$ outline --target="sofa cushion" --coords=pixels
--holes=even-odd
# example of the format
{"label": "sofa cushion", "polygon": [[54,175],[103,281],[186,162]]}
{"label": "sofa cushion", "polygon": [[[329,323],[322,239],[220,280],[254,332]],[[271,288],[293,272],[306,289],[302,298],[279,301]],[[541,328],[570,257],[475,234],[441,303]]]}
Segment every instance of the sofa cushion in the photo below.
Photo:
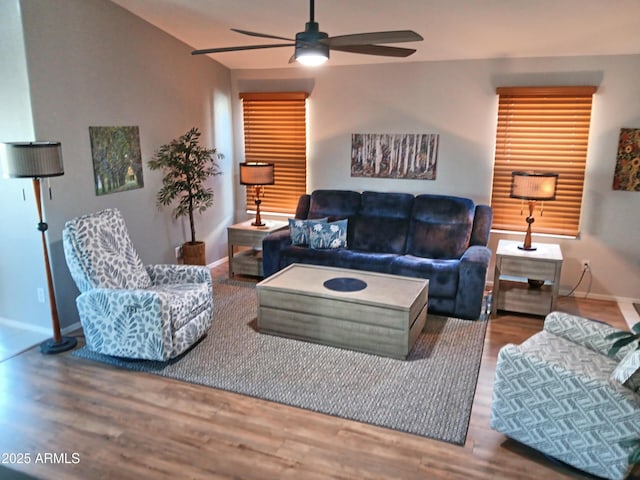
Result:
{"label": "sofa cushion", "polygon": [[331,266],[336,267],[349,268],[349,263],[345,257],[346,249],[314,249],[306,247],[294,246],[289,246],[282,250],[280,268],[283,268],[294,263],[300,263],[314,265]]}
{"label": "sofa cushion", "polygon": [[361,194],[355,191],[337,190],[316,190],[311,195],[308,218],[317,218],[328,217],[329,221],[333,221],[348,218],[359,211],[361,198]]}
{"label": "sofa cushion", "polygon": [[313,249],[328,249],[347,248],[347,237],[348,219],[327,223],[315,223],[310,230],[309,241],[309,246]]}
{"label": "sofa cushion", "polygon": [[391,273],[391,264],[399,256],[394,254],[382,254],[376,253],[360,252],[342,248],[338,249],[315,249],[297,246],[289,246],[282,251],[283,264],[280,266],[283,268],[293,263],[298,263],[327,266],[369,271],[381,273]]}
{"label": "sofa cushion", "polygon": [[436,259],[458,259],[468,247],[473,223],[475,207],[473,200],[463,198],[437,195],[420,195],[415,198],[413,207],[412,216],[407,244],[407,253],[415,256]]}
{"label": "sofa cushion", "polygon": [[612,373],[612,379],[622,384],[633,391],[640,392],[640,348],[629,352],[617,366]]}
{"label": "sofa cushion", "polygon": [[352,223],[350,248],[361,251],[400,254],[405,252],[410,219],[414,196],[410,194],[369,192],[362,192],[362,200],[359,214],[354,217]]}
{"label": "sofa cushion", "polygon": [[406,276],[429,279],[429,296],[455,298],[458,290],[458,285],[460,261],[456,260],[439,260],[429,259],[408,255],[402,255],[393,260],[391,267],[391,273]]}
{"label": "sofa cushion", "polygon": [[306,220],[302,219],[289,219],[289,228],[292,245],[309,245],[310,231],[316,223],[327,223],[328,219],[325,217],[318,219],[310,219]]}
{"label": "sofa cushion", "polygon": [[397,254],[385,253],[374,253],[359,251],[350,250],[344,250],[341,255],[341,262],[346,268],[376,272],[381,273],[391,273],[391,266],[393,262],[398,256]]}

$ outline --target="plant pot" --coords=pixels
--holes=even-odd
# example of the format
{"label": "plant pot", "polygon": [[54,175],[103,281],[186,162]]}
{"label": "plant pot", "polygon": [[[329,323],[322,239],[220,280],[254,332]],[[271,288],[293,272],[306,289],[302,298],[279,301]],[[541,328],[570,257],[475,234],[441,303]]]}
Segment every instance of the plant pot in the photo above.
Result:
{"label": "plant pot", "polygon": [[195,242],[186,242],[182,245],[183,261],[184,264],[195,265],[206,265],[206,261],[205,242],[201,241]]}

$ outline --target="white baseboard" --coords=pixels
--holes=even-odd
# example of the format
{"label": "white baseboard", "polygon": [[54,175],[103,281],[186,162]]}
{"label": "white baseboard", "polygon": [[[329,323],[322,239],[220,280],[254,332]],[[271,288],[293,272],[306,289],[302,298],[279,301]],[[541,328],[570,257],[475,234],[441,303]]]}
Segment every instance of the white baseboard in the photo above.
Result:
{"label": "white baseboard", "polygon": [[222,258],[217,260],[207,265],[208,268],[213,268],[223,264],[228,261],[228,257],[224,257]]}
{"label": "white baseboard", "polygon": [[46,335],[51,334],[51,329],[43,327],[28,324],[21,321],[13,320],[0,317],[0,325],[5,325],[9,327],[21,329],[30,331]]}
{"label": "white baseboard", "polygon": [[81,323],[78,321],[73,324],[68,326],[61,329],[61,332],[63,335],[68,334],[78,329],[81,329]]}
{"label": "white baseboard", "polygon": [[[0,317],[0,325],[4,325],[9,327],[21,329],[45,335],[46,336],[52,336],[52,329],[43,327],[26,324],[22,322],[10,319]],[[81,328],[81,323],[78,321],[73,324],[68,326],[61,329],[61,334],[67,334]]]}
{"label": "white baseboard", "polygon": [[[580,291],[576,291],[572,296],[579,299],[584,298],[596,300],[611,301],[619,303],[640,303],[640,299],[636,299],[628,297],[623,297],[611,295],[603,294],[598,294],[590,292]],[[567,290],[560,289],[559,294],[560,297],[565,296],[571,291]],[[493,288],[493,281],[487,281],[486,286]]]}
{"label": "white baseboard", "polygon": [[637,323],[640,322],[640,316],[636,310],[633,304],[635,302],[619,302],[618,305],[629,327],[630,328]]}

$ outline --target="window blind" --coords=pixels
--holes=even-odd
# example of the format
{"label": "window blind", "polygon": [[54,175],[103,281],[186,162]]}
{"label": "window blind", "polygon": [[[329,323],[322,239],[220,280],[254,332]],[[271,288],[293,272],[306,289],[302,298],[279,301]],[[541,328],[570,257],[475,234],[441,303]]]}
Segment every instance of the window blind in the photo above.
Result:
{"label": "window blind", "polygon": [[[275,183],[264,187],[261,206],[262,212],[283,213],[294,213],[296,208],[299,196],[306,193],[306,104],[307,92],[287,92],[265,93],[239,93],[243,106],[244,140],[245,162],[259,161],[275,163],[274,172]],[[246,205],[249,210],[255,209],[254,188],[247,188]]]}
{"label": "window blind", "polygon": [[522,204],[522,200],[510,198],[511,172],[516,171],[559,172],[556,200],[536,204],[534,232],[575,236],[578,234],[583,191],[592,102],[595,86],[577,87],[503,87],[496,89],[499,96],[498,119],[491,204],[494,210],[493,229],[524,231],[526,227],[527,206]]}

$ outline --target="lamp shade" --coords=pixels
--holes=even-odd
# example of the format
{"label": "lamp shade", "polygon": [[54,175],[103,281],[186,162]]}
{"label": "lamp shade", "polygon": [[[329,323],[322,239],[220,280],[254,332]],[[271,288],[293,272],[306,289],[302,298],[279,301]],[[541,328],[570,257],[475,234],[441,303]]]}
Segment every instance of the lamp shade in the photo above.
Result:
{"label": "lamp shade", "polygon": [[538,201],[555,200],[557,185],[559,174],[555,173],[542,173],[518,171],[512,173],[512,179],[510,193],[510,197],[526,200],[534,200]]}
{"label": "lamp shade", "polygon": [[269,185],[274,184],[274,164],[266,162],[247,162],[240,164],[240,183],[243,185]]}
{"label": "lamp shade", "polygon": [[4,178],[37,178],[44,177],[59,176],[64,174],[61,146],[60,142],[17,142],[0,144],[0,170]]}

